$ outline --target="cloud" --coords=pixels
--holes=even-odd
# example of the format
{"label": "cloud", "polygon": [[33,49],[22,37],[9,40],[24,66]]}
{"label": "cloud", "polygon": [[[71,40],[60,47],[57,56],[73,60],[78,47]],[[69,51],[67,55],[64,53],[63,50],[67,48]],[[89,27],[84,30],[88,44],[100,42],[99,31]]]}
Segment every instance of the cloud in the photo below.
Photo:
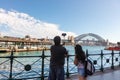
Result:
{"label": "cloud", "polygon": [[68,35],[71,36],[75,36],[75,33],[71,32],[62,31],[59,29],[59,25],[51,23],[41,21],[36,19],[25,13],[21,13],[14,10],[8,11],[7,11],[4,9],[0,8],[0,33],[3,33],[1,34],[9,36],[24,37],[26,35],[30,35],[31,37],[38,38],[44,38],[49,37],[47,38],[52,38],[57,35],[61,36],[62,33],[67,33],[67,37]]}

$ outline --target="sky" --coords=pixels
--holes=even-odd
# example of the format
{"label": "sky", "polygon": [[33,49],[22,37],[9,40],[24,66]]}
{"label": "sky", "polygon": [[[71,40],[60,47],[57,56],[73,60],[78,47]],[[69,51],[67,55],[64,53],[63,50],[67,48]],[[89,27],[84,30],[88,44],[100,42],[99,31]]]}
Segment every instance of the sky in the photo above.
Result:
{"label": "sky", "polygon": [[100,36],[106,40],[108,39],[111,42],[116,42],[120,41],[120,0],[0,0],[0,34],[6,36],[4,35],[19,37],[23,37],[26,35],[30,35],[31,37],[38,38],[43,38],[47,37],[48,38],[52,38],[57,35],[60,35],[60,37],[62,33],[66,33],[68,37],[69,36],[75,36],[75,37],[79,35],[88,33],[92,33],[96,34]]}

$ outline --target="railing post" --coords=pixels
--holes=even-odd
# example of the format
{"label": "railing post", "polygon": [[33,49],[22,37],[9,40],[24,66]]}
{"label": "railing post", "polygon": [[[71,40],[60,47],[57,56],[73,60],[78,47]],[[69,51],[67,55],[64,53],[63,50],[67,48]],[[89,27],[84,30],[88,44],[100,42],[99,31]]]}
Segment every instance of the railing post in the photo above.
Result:
{"label": "railing post", "polygon": [[10,60],[10,70],[9,79],[11,80],[12,78],[12,73],[13,61],[13,57],[14,59],[13,54],[13,50],[11,51]]}
{"label": "railing post", "polygon": [[44,59],[45,57],[44,52],[44,48],[42,51],[42,67],[41,76],[41,80],[44,80]]}
{"label": "railing post", "polygon": [[[119,52],[119,58],[120,56],[120,50]],[[120,60],[119,62],[119,68],[120,66]]]}
{"label": "railing post", "polygon": [[111,54],[112,58],[112,62],[111,69],[114,69],[114,52],[113,49]]}
{"label": "railing post", "polygon": [[86,50],[86,58],[88,58],[89,54],[88,55],[88,50]]}
{"label": "railing post", "polygon": [[103,73],[104,68],[103,67],[103,50],[101,50],[101,69],[100,69]]}
{"label": "railing post", "polygon": [[69,77],[69,55],[67,55],[67,68],[66,75],[68,79]]}

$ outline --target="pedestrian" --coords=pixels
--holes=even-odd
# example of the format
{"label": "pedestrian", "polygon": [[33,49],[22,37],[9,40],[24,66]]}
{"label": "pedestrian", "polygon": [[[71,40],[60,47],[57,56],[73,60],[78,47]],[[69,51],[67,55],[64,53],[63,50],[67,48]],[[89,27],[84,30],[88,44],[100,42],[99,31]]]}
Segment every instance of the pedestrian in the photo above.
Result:
{"label": "pedestrian", "polygon": [[86,80],[85,67],[85,61],[86,57],[84,52],[81,46],[82,45],[77,44],[75,47],[75,54],[74,63],[77,67],[78,71],[79,80]]}
{"label": "pedestrian", "polygon": [[65,80],[64,75],[65,74],[64,70],[65,56],[67,56],[68,53],[66,49],[63,45],[59,44],[61,43],[61,38],[59,36],[55,36],[54,39],[54,45],[51,46],[50,50],[51,54],[50,61],[50,66],[48,80]]}

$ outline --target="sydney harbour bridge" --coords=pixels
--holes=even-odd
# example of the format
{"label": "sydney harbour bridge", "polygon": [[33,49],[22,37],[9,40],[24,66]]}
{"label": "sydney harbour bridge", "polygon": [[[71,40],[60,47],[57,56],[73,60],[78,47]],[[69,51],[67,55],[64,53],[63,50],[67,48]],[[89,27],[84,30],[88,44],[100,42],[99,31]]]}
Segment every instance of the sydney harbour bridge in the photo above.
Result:
{"label": "sydney harbour bridge", "polygon": [[90,33],[85,33],[87,34],[82,34],[76,37],[75,37],[74,41],[76,42],[74,43],[78,43],[82,45],[97,45],[106,46],[108,43],[108,41],[107,41],[100,36],[96,34]]}

